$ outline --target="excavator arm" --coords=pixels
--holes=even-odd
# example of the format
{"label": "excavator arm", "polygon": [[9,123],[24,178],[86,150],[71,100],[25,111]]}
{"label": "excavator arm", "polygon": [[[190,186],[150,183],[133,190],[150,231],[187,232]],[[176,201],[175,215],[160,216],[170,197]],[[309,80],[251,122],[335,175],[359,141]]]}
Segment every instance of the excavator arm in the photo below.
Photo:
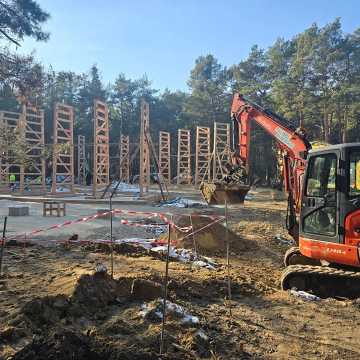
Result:
{"label": "excavator arm", "polygon": [[249,168],[251,133],[251,125],[253,120],[269,134],[274,138],[283,155],[283,174],[285,190],[288,194],[288,219],[287,223],[289,232],[296,240],[298,236],[298,225],[296,219],[296,215],[300,212],[301,202],[301,186],[306,164],[306,158],[311,146],[306,137],[305,131],[301,129],[297,129],[289,122],[278,115],[261,107],[255,103],[236,93],[233,99],[231,112],[234,123],[234,131],[233,135],[234,139],[235,152],[248,172]]}

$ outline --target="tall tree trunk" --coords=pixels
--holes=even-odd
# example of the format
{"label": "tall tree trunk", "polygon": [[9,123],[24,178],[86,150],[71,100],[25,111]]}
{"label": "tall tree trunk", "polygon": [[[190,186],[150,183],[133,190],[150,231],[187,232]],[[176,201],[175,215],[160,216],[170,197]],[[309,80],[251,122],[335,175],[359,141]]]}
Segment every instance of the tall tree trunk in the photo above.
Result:
{"label": "tall tree trunk", "polygon": [[329,143],[329,122],[328,113],[325,106],[324,105],[323,121],[324,137],[324,141],[327,143]]}
{"label": "tall tree trunk", "polygon": [[342,142],[345,143],[347,142],[347,133],[348,121],[347,110],[347,106],[345,105],[344,115],[343,120],[343,127],[342,138]]}

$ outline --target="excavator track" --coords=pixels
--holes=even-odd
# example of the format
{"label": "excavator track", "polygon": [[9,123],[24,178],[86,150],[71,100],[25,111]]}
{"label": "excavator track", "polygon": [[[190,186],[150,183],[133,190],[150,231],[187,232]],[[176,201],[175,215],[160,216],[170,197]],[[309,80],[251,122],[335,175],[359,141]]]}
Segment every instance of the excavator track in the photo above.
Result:
{"label": "excavator track", "polygon": [[285,266],[296,265],[305,265],[320,266],[321,264],[319,260],[315,259],[309,258],[301,254],[299,247],[290,247],[286,252],[284,256],[284,264]]}
{"label": "excavator track", "polygon": [[283,272],[281,278],[281,286],[283,290],[295,289],[310,292],[322,298],[327,298],[329,297],[355,299],[360,297],[360,272],[346,270],[324,266],[300,265],[289,265]]}

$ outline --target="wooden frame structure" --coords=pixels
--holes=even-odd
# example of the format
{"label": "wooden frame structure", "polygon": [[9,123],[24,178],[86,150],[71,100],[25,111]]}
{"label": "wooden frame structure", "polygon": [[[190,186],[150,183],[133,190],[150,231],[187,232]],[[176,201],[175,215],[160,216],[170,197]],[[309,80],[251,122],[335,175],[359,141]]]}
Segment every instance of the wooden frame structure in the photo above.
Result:
{"label": "wooden frame structure", "polygon": [[178,185],[182,183],[191,184],[191,137],[190,130],[178,129],[178,142],[177,165],[177,183]]}
{"label": "wooden frame structure", "polygon": [[54,125],[53,150],[52,193],[56,194],[60,186],[61,191],[66,191],[72,193],[74,192],[74,176],[73,135],[74,111],[72,106],[56,103],[54,109]]}
{"label": "wooden frame structure", "polygon": [[165,183],[168,185],[171,183],[171,156],[170,151],[171,147],[170,140],[170,133],[168,132],[160,131],[159,134],[159,170],[160,176],[162,176]]}
{"label": "wooden frame structure", "polygon": [[149,105],[146,101],[142,100],[141,103],[141,108],[140,131],[140,159],[139,178],[139,182],[140,196],[143,196],[144,192],[148,192],[150,184],[150,152],[148,140],[147,138],[149,133]]}
{"label": "wooden frame structure", "polygon": [[196,126],[196,147],[195,170],[195,179],[194,183],[196,185],[205,181],[210,181],[211,164],[210,135],[210,127],[204,127]]}
{"label": "wooden frame structure", "polygon": [[226,173],[225,168],[226,164],[230,161],[231,150],[230,137],[230,123],[220,123],[214,122],[214,132],[213,155],[213,172],[212,177],[214,182],[222,179]]}
{"label": "wooden frame structure", "polygon": [[129,183],[130,177],[130,152],[129,154],[130,147],[129,136],[126,136],[122,134],[120,136],[119,150],[120,154],[119,173],[119,179],[124,182]]}
{"label": "wooden frame structure", "polygon": [[[0,182],[1,190],[8,192],[10,184],[9,178],[10,174],[15,174],[17,181],[20,181],[21,168],[21,164],[16,164],[14,157],[9,148],[7,141],[4,136],[1,142],[0,147]],[[0,111],[0,131],[4,134],[17,131],[15,130],[20,126],[22,113],[20,113],[5,111]]]}
{"label": "wooden frame structure", "polygon": [[104,186],[108,186],[110,181],[109,172],[109,119],[108,108],[105,103],[95,99],[94,104],[94,145],[93,168],[93,196],[96,196],[97,191],[99,187]]}
{"label": "wooden frame structure", "polygon": [[77,170],[78,184],[81,185],[86,185],[86,155],[85,140],[85,136],[83,135],[78,135],[77,154]]}
{"label": "wooden frame structure", "polygon": [[33,195],[36,192],[42,193],[46,192],[45,174],[44,137],[44,111],[30,106],[23,105],[22,117],[20,124],[22,136],[26,144],[26,156],[29,160],[29,164],[21,165],[20,180],[20,192],[27,190],[31,191]]}

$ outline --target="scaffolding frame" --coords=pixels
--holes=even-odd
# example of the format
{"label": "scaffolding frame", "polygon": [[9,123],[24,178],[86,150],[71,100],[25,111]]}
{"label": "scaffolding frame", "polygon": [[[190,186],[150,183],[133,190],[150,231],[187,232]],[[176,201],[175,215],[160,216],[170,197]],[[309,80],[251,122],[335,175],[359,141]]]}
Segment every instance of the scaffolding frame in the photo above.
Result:
{"label": "scaffolding frame", "polygon": [[110,181],[109,170],[109,117],[107,104],[103,102],[95,99],[94,104],[94,144],[93,149],[94,153],[93,160],[93,195],[95,198],[98,188],[102,186],[108,186]]}
{"label": "scaffolding frame", "polygon": [[124,182],[129,183],[130,177],[130,151],[129,153],[130,147],[129,137],[130,136],[121,134],[120,137],[119,150],[120,154],[119,173],[119,179]]}
{"label": "scaffolding frame", "polygon": [[194,183],[197,185],[202,182],[210,180],[211,162],[211,153],[210,146],[211,148],[210,137],[210,128],[206,127],[196,126],[196,147],[195,170],[195,179]]}
{"label": "scaffolding frame", "polygon": [[56,103],[54,109],[54,125],[53,148],[52,191],[53,194],[56,194],[59,187],[71,193],[74,193],[74,176],[73,135],[74,111],[72,106]]}
{"label": "scaffolding frame", "polygon": [[[14,174],[20,182],[21,164],[16,164],[13,154],[9,150],[7,141],[4,137],[1,145],[0,168],[0,183],[2,188],[7,192],[9,191],[10,182],[9,179],[10,173]],[[16,131],[20,124],[21,123],[22,115],[21,113],[6,111],[0,111],[0,130],[4,134]]]}
{"label": "scaffolding frame", "polygon": [[140,196],[143,196],[144,192],[148,192],[150,184],[150,153],[149,144],[147,140],[149,133],[149,104],[145,101],[141,99],[140,134],[140,155],[139,178],[139,182]]}
{"label": "scaffolding frame", "polygon": [[22,107],[22,117],[20,123],[21,134],[26,144],[26,156],[29,160],[29,164],[21,165],[20,178],[20,192],[24,193],[25,190],[29,190],[33,194],[37,192],[42,193],[46,192],[45,172],[44,135],[44,111],[35,107],[24,105]]}
{"label": "scaffolding frame", "polygon": [[77,156],[77,168],[78,184],[81,185],[86,185],[86,157],[85,140],[85,136],[83,135],[78,135],[78,140],[77,151],[78,149]]}
{"label": "scaffolding frame", "polygon": [[182,129],[178,129],[178,143],[177,166],[177,183],[178,185],[182,183],[191,184],[191,137],[190,130]]}
{"label": "scaffolding frame", "polygon": [[222,123],[214,122],[214,128],[213,159],[213,182],[218,181],[222,179],[226,173],[226,164],[230,161],[231,151],[231,142],[230,123]]}
{"label": "scaffolding frame", "polygon": [[160,131],[159,134],[159,172],[163,179],[168,186],[171,182],[171,156],[170,151],[171,147],[170,138],[170,133],[168,132]]}

